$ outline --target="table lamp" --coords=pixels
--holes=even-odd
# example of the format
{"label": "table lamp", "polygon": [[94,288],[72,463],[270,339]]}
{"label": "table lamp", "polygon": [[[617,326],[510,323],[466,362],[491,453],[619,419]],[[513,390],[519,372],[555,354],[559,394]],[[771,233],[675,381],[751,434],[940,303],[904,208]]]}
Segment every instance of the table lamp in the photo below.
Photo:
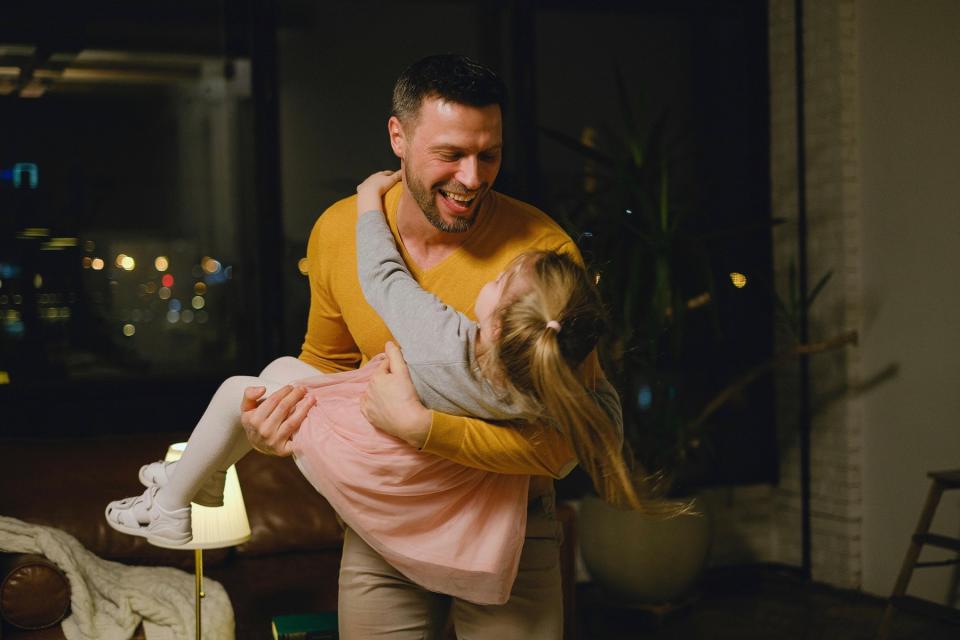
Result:
{"label": "table lamp", "polygon": [[[203,589],[203,549],[223,548],[240,544],[250,539],[251,532],[235,466],[231,465],[227,471],[224,492],[224,504],[220,507],[206,507],[191,502],[192,541],[182,545],[167,545],[160,543],[155,546],[179,549],[194,549],[195,559],[196,639],[202,640],[201,601],[204,596]],[[170,445],[164,459],[168,462],[178,460],[182,455],[187,443],[181,442]]]}

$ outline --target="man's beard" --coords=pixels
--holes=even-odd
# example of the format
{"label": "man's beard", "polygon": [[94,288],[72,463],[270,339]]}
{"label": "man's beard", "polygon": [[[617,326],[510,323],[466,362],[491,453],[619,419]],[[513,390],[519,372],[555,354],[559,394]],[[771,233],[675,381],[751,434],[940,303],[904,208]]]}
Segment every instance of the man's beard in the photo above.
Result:
{"label": "man's beard", "polygon": [[404,167],[404,184],[430,224],[437,229],[446,233],[464,233],[468,231],[475,221],[480,204],[480,198],[485,193],[478,193],[473,204],[473,209],[468,217],[457,217],[450,223],[443,220],[437,208],[434,196],[434,192],[414,177],[408,169]]}

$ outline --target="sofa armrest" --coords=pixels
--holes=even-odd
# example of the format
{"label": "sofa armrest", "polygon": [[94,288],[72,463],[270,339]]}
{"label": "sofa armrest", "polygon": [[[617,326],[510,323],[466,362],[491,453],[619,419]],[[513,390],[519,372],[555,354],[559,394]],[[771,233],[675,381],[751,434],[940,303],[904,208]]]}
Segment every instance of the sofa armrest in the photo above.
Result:
{"label": "sofa armrest", "polygon": [[0,616],[8,624],[19,629],[34,630],[50,627],[62,621],[69,612],[70,598],[70,586],[66,576],[60,568],[43,556],[32,554],[5,554],[0,554]]}

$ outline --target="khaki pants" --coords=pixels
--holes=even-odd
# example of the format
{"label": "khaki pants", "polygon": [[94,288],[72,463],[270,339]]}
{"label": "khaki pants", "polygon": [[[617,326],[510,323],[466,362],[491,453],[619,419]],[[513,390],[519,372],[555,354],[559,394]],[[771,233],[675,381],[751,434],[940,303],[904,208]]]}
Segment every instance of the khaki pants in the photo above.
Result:
{"label": "khaki pants", "polygon": [[346,529],[339,581],[339,631],[342,640],[363,640],[385,638],[400,640],[441,640],[447,619],[451,616],[459,640],[561,640],[563,617],[559,554],[561,531],[553,512],[554,496],[532,499],[528,513],[527,533],[520,559],[519,571],[508,602],[502,605],[479,605],[428,591],[409,581],[350,529]]}

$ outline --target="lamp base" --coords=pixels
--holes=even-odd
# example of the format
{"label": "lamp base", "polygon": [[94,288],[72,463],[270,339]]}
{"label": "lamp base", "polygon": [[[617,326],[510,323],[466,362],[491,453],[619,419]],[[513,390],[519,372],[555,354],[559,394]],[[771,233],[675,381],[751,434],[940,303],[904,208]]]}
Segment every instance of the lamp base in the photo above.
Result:
{"label": "lamp base", "polygon": [[202,628],[201,603],[204,596],[203,589],[203,551],[200,547],[195,550],[195,603],[196,633],[196,640],[202,640]]}

